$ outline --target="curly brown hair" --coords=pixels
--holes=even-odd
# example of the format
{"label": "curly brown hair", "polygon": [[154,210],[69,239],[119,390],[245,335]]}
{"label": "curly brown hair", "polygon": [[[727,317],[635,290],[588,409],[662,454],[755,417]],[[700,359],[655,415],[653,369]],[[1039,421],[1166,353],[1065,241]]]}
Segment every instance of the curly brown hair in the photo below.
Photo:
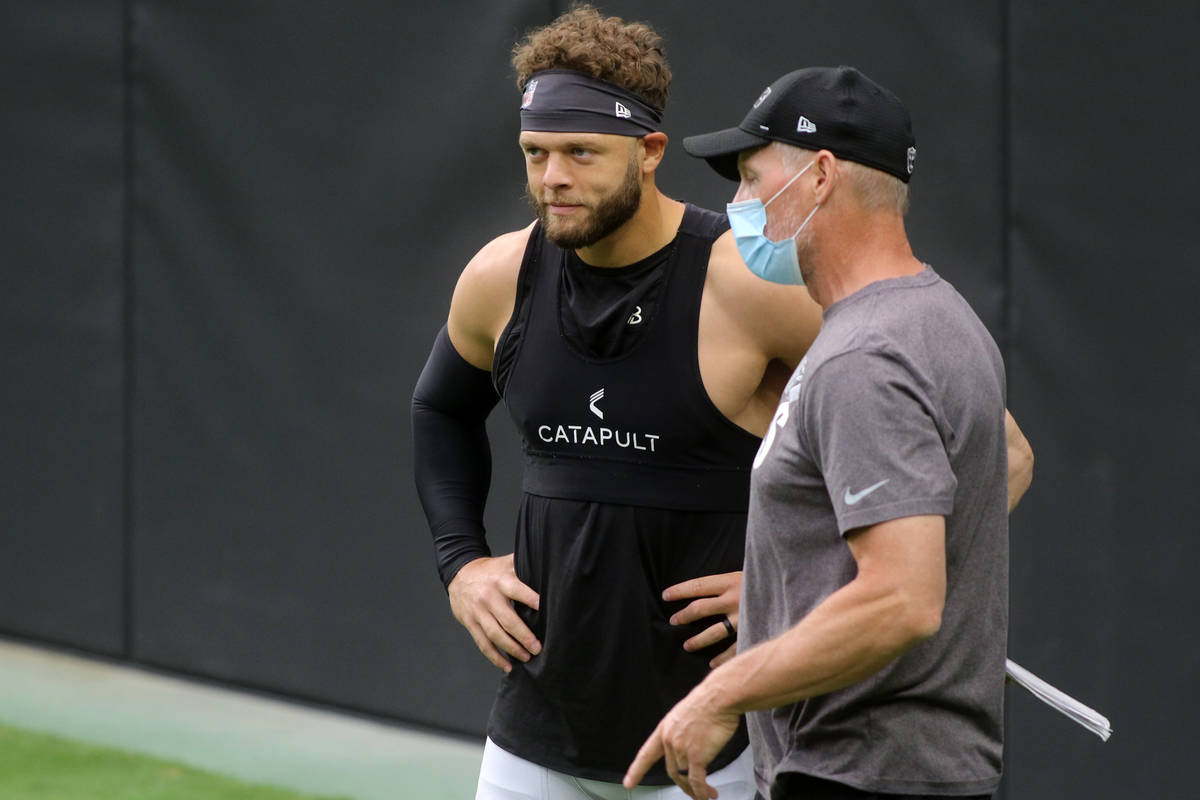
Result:
{"label": "curly brown hair", "polygon": [[616,16],[604,17],[591,5],[579,4],[544,27],[534,30],[513,48],[512,62],[516,72],[518,88],[523,89],[530,76],[537,72],[550,69],[573,70],[624,88],[661,110],[665,107],[672,76],[663,48],[662,38],[646,23],[629,23]]}

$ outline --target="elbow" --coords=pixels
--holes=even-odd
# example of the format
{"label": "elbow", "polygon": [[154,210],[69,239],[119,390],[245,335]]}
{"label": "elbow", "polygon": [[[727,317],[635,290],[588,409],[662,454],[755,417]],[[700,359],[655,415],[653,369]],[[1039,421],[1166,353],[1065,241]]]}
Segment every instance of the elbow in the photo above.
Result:
{"label": "elbow", "polygon": [[930,638],[937,634],[941,627],[944,604],[944,598],[933,593],[905,592],[900,604],[895,627],[902,649],[906,649]]}
{"label": "elbow", "polygon": [[410,418],[417,419],[420,415],[428,413],[433,409],[427,398],[422,395],[418,389],[413,395],[410,402]]}
{"label": "elbow", "polygon": [[876,618],[878,625],[876,643],[889,658],[897,656],[914,646],[936,635],[941,628],[944,602],[944,596],[937,593],[933,588],[892,586],[879,599]]}
{"label": "elbow", "polygon": [[875,641],[881,652],[893,657],[936,635],[942,626],[945,597],[945,584],[935,572],[929,579],[909,581],[886,581],[882,585],[876,584],[869,590],[874,599],[867,604],[873,607],[872,615]]}

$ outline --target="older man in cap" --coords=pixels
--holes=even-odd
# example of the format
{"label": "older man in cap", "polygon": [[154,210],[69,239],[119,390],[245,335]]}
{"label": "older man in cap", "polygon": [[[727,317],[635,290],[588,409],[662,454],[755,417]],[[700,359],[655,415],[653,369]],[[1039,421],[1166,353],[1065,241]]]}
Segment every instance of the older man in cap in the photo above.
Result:
{"label": "older man in cap", "polygon": [[895,96],[852,67],[798,69],[769,85],[738,127],[684,140],[684,148],[741,185],[727,211],[740,252],[750,269],[770,281],[805,284],[824,312],[821,332],[788,383],[753,465],[737,657],[717,668],[664,717],[631,765],[624,784],[634,786],[647,767],[662,757],[672,778],[694,799],[717,796],[706,780],[706,765],[746,712],[760,794],[769,798],[990,797],[1000,780],[1008,596],[1004,366],[994,341],[963,298],[910,248],[903,221],[916,152],[908,111]]}

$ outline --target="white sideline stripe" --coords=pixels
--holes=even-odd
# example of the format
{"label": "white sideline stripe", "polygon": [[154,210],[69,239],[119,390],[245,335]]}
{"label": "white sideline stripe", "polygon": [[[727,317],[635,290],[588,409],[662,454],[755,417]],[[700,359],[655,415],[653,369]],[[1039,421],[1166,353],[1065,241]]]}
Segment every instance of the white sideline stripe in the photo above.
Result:
{"label": "white sideline stripe", "polygon": [[394,800],[401,797],[450,800],[473,797],[484,745],[418,732],[394,725],[174,678],[0,638],[0,723],[158,757],[244,780],[316,794],[351,797],[357,800]]}

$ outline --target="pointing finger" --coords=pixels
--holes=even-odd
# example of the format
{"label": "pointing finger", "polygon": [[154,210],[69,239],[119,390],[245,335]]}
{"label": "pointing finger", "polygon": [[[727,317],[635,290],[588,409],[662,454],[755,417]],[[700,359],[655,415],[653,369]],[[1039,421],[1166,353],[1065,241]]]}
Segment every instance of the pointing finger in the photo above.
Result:
{"label": "pointing finger", "polygon": [[664,752],[659,729],[656,729],[639,750],[634,760],[630,765],[622,782],[623,786],[627,789],[631,789],[638,785],[650,767],[664,756]]}

